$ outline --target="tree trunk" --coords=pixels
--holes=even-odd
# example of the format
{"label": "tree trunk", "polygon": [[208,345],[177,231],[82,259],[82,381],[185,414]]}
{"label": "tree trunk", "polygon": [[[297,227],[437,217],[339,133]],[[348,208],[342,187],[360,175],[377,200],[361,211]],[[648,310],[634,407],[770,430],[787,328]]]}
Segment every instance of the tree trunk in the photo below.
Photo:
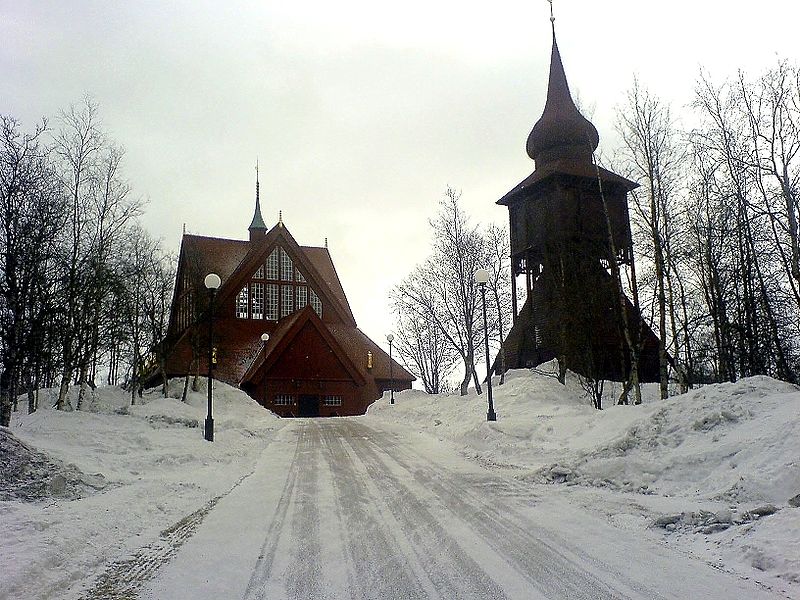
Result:
{"label": "tree trunk", "polygon": [[11,374],[10,374],[8,369],[4,369],[0,377],[0,426],[7,427],[10,425],[12,410],[11,393],[12,393],[10,381]]}
{"label": "tree trunk", "polygon": [[190,374],[188,371],[184,379],[184,384],[181,399],[181,401],[185,403],[187,400],[190,378]]}
{"label": "tree trunk", "polygon": [[86,396],[87,384],[87,372],[88,370],[86,365],[81,365],[79,373],[79,389],[78,396],[76,404],[76,410],[80,410],[83,408],[84,402]]}
{"label": "tree trunk", "polygon": [[56,407],[57,410],[72,410],[72,408],[68,396],[72,373],[65,365],[64,371],[63,369],[60,386]]}
{"label": "tree trunk", "polygon": [[466,359],[464,361],[465,372],[464,377],[460,385],[460,396],[466,396],[468,392],[468,386],[469,382],[472,377],[472,372]]}
{"label": "tree trunk", "polygon": [[27,387],[28,409],[28,414],[32,414],[36,409],[36,398],[33,375],[29,372],[27,380]]}
{"label": "tree trunk", "polygon": [[160,356],[159,363],[159,368],[161,372],[162,382],[162,396],[167,399],[168,395],[168,379],[166,369],[166,360]]}

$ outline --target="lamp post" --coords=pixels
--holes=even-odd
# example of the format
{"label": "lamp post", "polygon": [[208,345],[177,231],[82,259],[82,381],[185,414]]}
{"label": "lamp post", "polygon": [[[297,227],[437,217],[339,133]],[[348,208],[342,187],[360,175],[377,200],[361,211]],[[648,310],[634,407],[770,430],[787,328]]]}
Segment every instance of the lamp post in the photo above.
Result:
{"label": "lamp post", "polygon": [[482,306],[485,348],[487,375],[488,406],[487,417],[487,421],[496,421],[497,419],[493,404],[492,392],[491,371],[488,337],[487,315],[486,304],[486,286],[490,275],[487,269],[478,269],[475,273],[474,278],[475,282],[480,286],[482,298]]}
{"label": "lamp post", "polygon": [[269,334],[265,332],[260,337],[263,343],[264,347],[264,383],[263,387],[264,397],[264,406],[267,407],[267,394],[266,359],[266,345],[270,338]]}
{"label": "lamp post", "polygon": [[208,383],[207,395],[208,399],[208,413],[205,421],[204,436],[205,440],[213,442],[214,430],[212,412],[213,384],[213,364],[214,360],[213,337],[214,296],[221,283],[220,277],[215,273],[209,273],[204,280],[204,285],[209,291],[209,313],[208,320],[209,324],[208,335],[208,371],[207,375]]}
{"label": "lamp post", "polygon": [[394,338],[393,334],[389,333],[386,338],[389,344],[389,355],[390,361],[389,365],[390,369],[390,404],[394,404],[394,388],[393,369],[392,350],[392,346]]}

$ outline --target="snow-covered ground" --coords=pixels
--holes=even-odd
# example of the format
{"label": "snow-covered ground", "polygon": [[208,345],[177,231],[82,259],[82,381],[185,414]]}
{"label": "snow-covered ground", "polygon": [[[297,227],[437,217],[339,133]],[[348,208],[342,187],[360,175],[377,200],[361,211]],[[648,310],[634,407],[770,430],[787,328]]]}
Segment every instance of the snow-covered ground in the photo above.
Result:
{"label": "snow-covered ground", "polygon": [[[767,378],[750,378],[737,383],[708,386],[663,401],[654,399],[655,389],[648,389],[642,406],[610,406],[601,412],[591,408],[576,380],[564,386],[545,374],[520,371],[509,373],[505,385],[493,387],[498,422],[485,422],[485,396],[429,396],[415,390],[396,394],[396,405],[381,398],[360,421],[376,428],[429,435],[481,465],[537,489],[538,494],[597,513],[611,525],[656,540],[680,552],[764,584],[781,596],[800,599],[800,508],[795,507],[800,489],[800,388]],[[96,588],[104,573],[149,548],[147,555],[165,564],[171,556],[169,536],[191,536],[196,523],[254,469],[263,451],[285,424],[237,390],[215,382],[214,409],[216,435],[213,444],[202,440],[206,401],[205,389],[190,395],[188,404],[150,392],[134,407],[125,392],[100,387],[87,411],[60,412],[49,409],[47,392],[42,393],[42,409],[33,414],[14,413],[10,429],[0,429],[0,599],[78,598],[88,581]],[[179,396],[181,382],[175,382],[170,395]]]}
{"label": "snow-covered ground", "polygon": [[[51,411],[55,391],[44,390],[40,400],[41,409],[31,415],[14,412],[9,430],[0,428],[0,447],[6,447],[8,432],[36,453],[0,454],[0,531],[0,599],[64,599],[70,590],[142,547],[158,543],[164,531],[186,515],[205,508],[253,470],[255,462],[281,420],[252,401],[240,391],[219,382],[214,383],[215,442],[203,440],[203,424],[206,413],[206,389],[204,379],[198,392],[190,393],[187,404],[180,401],[182,380],[171,383],[170,398],[162,398],[156,389],[130,407],[130,395],[117,388],[98,388],[87,410],[69,412]],[[38,501],[14,501],[15,490],[24,490],[29,499],[38,496]],[[15,481],[2,481],[3,473],[15,471]],[[19,465],[20,455],[33,460]]]}
{"label": "snow-covered ground", "polygon": [[612,399],[620,389],[608,389],[602,412],[591,407],[576,377],[563,386],[545,370],[536,372],[511,371],[501,387],[495,377],[494,400],[498,421],[485,423],[486,396],[429,396],[416,390],[396,394],[396,405],[384,400],[373,405],[366,418],[425,432],[452,444],[464,454],[489,467],[508,470],[519,480],[548,485],[552,494],[563,494],[565,499],[596,511],[620,528],[638,530],[714,565],[765,584],[794,598],[800,598],[800,463],[800,391],[798,387],[766,377],[747,378],[733,384],[710,385],[661,401],[656,386],[644,386],[644,403],[639,406],[614,406]]}

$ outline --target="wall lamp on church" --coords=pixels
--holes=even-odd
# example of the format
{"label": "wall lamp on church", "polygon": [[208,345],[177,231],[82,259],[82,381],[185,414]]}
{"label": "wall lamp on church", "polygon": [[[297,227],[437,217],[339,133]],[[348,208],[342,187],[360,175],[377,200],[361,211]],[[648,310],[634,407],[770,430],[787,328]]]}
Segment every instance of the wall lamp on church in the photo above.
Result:
{"label": "wall lamp on church", "polygon": [[213,390],[213,367],[216,362],[215,350],[213,344],[214,297],[217,290],[221,284],[221,278],[215,273],[209,273],[204,280],[204,285],[208,289],[209,293],[208,330],[208,353],[207,394],[208,410],[205,422],[204,435],[205,440],[213,442],[214,430],[212,412]]}
{"label": "wall lamp on church", "polygon": [[486,304],[486,284],[488,283],[490,275],[487,269],[478,269],[475,273],[474,278],[475,282],[479,285],[482,297],[483,326],[484,332],[485,350],[487,373],[487,390],[488,402],[487,421],[496,421],[497,419],[493,406],[491,372],[491,365],[488,338],[487,313]]}

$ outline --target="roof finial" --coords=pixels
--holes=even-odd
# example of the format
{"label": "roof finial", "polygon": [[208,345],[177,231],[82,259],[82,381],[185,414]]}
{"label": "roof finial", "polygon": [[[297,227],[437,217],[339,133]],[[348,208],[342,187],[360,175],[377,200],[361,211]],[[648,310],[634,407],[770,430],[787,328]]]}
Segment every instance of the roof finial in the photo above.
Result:
{"label": "roof finial", "polygon": [[256,171],[256,198],[257,204],[259,201],[259,180],[258,161],[258,157],[257,157],[255,169]]}
{"label": "roof finial", "polygon": [[281,226],[283,226],[282,215],[282,210],[279,210],[279,219],[278,219],[280,227]]}
{"label": "roof finial", "polygon": [[553,0],[546,0],[549,2],[550,6],[550,18],[551,24],[554,28],[554,23],[555,19],[553,9]]}
{"label": "roof finial", "polygon": [[327,250],[328,246],[328,239],[326,236],[324,239],[324,246]]}

